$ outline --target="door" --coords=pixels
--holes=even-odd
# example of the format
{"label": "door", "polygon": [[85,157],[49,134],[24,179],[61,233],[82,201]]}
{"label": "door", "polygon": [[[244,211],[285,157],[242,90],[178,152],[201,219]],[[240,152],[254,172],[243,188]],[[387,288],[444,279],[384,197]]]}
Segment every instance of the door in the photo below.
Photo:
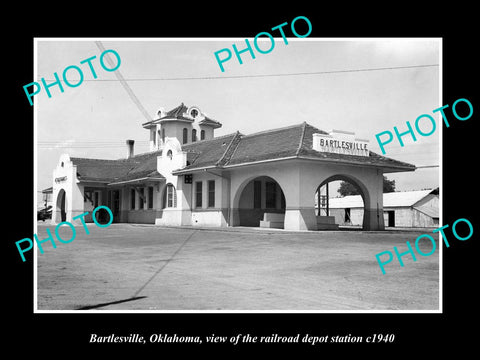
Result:
{"label": "door", "polygon": [[109,207],[112,212],[113,216],[113,222],[119,222],[120,220],[120,190],[110,190],[109,193]]}
{"label": "door", "polygon": [[388,227],[395,227],[395,211],[389,211],[387,212],[388,214]]}

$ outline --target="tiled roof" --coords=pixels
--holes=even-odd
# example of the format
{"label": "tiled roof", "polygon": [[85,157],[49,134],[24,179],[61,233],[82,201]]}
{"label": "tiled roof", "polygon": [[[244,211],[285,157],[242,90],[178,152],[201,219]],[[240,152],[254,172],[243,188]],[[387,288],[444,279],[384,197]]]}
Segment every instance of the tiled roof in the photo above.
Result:
{"label": "tiled roof", "polygon": [[148,177],[163,177],[157,171],[157,156],[161,155],[161,151],[149,152],[151,153],[142,154],[126,159],[111,160],[99,159],[78,158],[72,157],[71,160],[77,167],[77,177],[83,181],[97,181],[109,183],[118,182]]}
{"label": "tiled roof", "polygon": [[[414,170],[415,166],[410,164],[385,157],[370,151],[370,156],[360,156],[320,152],[312,149],[314,133],[327,134],[326,132],[304,122],[304,123],[292,126],[260,132],[249,135],[243,135],[239,133],[224,136],[221,141],[219,137],[208,141],[187,144],[182,147],[195,155],[188,156],[189,165],[181,171],[213,166],[224,167],[239,165],[247,163],[293,157],[350,163],[382,166],[391,170]],[[231,140],[231,144],[225,154],[219,146],[218,142],[228,142],[227,138]]]}
{"label": "tiled roof", "polygon": [[215,128],[219,128],[223,125],[221,123],[215,120],[209,118],[205,116],[205,118],[198,123],[201,125],[211,126]]}
{"label": "tiled roof", "polygon": [[180,105],[173,109],[167,112],[166,113],[164,117],[178,117],[180,116],[188,110],[187,106],[185,106],[183,102]]}
{"label": "tiled roof", "polygon": [[187,151],[187,159],[190,164],[185,168],[196,168],[210,166],[214,166],[223,160],[226,153],[231,150],[231,144],[236,137],[241,136],[238,132],[236,133],[214,138],[210,140],[206,140],[185,144],[182,147],[183,151]]}
{"label": "tiled roof", "polygon": [[[305,123],[247,135],[238,132],[210,139],[184,144],[181,149],[187,153],[187,166],[176,171],[182,172],[209,167],[225,168],[260,161],[272,161],[284,158],[305,158],[322,161],[334,161],[347,163],[380,166],[384,167],[385,172],[414,170],[415,166],[379,155],[370,151],[369,157],[319,152],[312,149],[313,137],[314,133],[328,134],[324,131]],[[109,183],[114,183],[149,177],[163,177],[157,171],[157,156],[161,155],[161,151],[138,155],[128,159],[113,160],[70,158],[77,166],[78,178],[85,181],[101,181]],[[176,116],[187,109],[183,104],[168,113]]]}

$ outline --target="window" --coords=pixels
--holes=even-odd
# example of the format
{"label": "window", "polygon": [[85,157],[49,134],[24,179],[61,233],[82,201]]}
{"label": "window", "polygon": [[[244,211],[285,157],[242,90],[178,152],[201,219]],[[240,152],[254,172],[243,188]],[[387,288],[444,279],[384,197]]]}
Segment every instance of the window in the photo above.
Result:
{"label": "window", "polygon": [[165,140],[165,130],[163,127],[161,130],[161,135],[162,141],[164,144]]}
{"label": "window", "polygon": [[152,130],[151,133],[152,140],[154,145],[156,145],[156,131],[154,130]]}
{"label": "window", "polygon": [[204,140],[205,138],[205,130],[201,130],[201,140]]}
{"label": "window", "polygon": [[201,208],[202,206],[202,200],[203,194],[202,183],[200,180],[199,182],[195,182],[195,207],[197,208]]}
{"label": "window", "polygon": [[192,142],[198,141],[197,140],[197,131],[196,129],[192,129]]}
{"label": "window", "polygon": [[194,109],[192,109],[190,113],[193,118],[195,118],[198,114],[198,110]]}
{"label": "window", "polygon": [[274,182],[266,182],[266,208],[276,208],[276,197],[277,193],[276,188],[276,183]]}
{"label": "window", "polygon": [[140,188],[139,191],[139,209],[144,209],[144,199],[145,201],[144,194],[145,196],[144,192],[144,188]]}
{"label": "window", "polygon": [[186,144],[188,141],[188,132],[187,128],[183,128],[183,144]]}
{"label": "window", "polygon": [[208,182],[208,207],[215,207],[215,180],[211,180],[209,181]]}
{"label": "window", "polygon": [[148,209],[152,209],[153,207],[153,187],[149,186],[151,187],[148,187]]}
{"label": "window", "polygon": [[133,189],[131,189],[131,209],[134,210],[135,208],[135,190]]}
{"label": "window", "polygon": [[260,181],[254,181],[254,208],[261,208],[261,192],[262,182]]}
{"label": "window", "polygon": [[167,184],[166,188],[163,194],[163,208],[175,208],[176,206],[176,192],[174,186],[171,184]]}
{"label": "window", "polygon": [[167,155],[167,157],[171,160],[172,160],[173,154],[171,150],[168,150]]}

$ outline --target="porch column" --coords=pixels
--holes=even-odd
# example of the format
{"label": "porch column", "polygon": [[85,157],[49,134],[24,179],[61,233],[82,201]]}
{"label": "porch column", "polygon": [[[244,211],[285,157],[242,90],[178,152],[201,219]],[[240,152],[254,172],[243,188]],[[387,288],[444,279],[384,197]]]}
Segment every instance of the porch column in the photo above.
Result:
{"label": "porch column", "polygon": [[383,175],[381,172],[377,172],[376,176],[374,176],[372,180],[364,182],[368,190],[368,194],[369,198],[364,200],[364,209],[363,226],[363,230],[370,231],[385,230],[383,211]]}
{"label": "porch column", "polygon": [[304,186],[302,181],[304,176],[302,172],[297,173],[292,172],[293,176],[289,176],[282,189],[283,189],[286,201],[286,207],[284,225],[284,230],[317,230],[317,222],[315,212],[315,206],[314,191],[313,194],[308,186]]}

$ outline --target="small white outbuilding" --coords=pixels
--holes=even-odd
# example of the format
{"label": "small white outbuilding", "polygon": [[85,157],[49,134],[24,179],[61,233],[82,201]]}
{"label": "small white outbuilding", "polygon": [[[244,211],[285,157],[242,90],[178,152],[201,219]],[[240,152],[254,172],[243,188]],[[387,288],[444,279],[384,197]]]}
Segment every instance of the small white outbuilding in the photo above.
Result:
{"label": "small white outbuilding", "polygon": [[[437,227],[439,224],[439,193],[438,188],[424,190],[383,193],[383,207],[384,223],[386,227]],[[362,225],[364,204],[361,195],[351,195],[343,197],[329,199],[329,215],[335,217],[335,222],[340,225]]]}

